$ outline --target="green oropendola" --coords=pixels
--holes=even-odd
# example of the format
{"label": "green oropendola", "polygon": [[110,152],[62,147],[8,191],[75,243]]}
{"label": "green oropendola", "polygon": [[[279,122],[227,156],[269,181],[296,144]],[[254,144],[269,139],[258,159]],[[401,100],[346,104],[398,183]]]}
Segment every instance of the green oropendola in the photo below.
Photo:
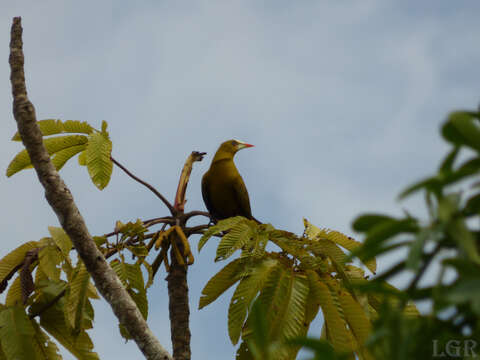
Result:
{"label": "green oropendola", "polygon": [[241,216],[258,221],[252,216],[248,192],[244,182],[235,165],[233,159],[238,150],[254,146],[238,140],[232,139],[221,144],[216,153],[213,159],[209,169],[204,175],[202,179],[202,195],[207,208],[214,221],[236,216]]}

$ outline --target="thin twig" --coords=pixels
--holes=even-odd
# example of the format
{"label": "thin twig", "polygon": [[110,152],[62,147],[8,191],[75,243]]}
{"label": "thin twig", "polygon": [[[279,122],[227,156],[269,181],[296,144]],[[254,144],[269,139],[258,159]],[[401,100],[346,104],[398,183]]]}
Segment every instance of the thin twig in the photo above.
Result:
{"label": "thin twig", "polygon": [[[148,228],[149,227],[158,224],[158,223],[173,224],[175,221],[173,217],[168,216],[166,217],[156,218],[143,221],[143,225]],[[121,230],[117,230],[103,235],[103,237],[107,237],[107,238],[118,234],[121,233]]]}
{"label": "thin twig", "polygon": [[419,270],[414,278],[411,282],[406,291],[407,294],[411,293],[418,283],[433,259],[438,254],[442,247],[441,246],[441,242],[437,243],[434,249],[431,253],[427,255],[422,266]]}
{"label": "thin twig", "polygon": [[[119,250],[118,248],[114,248],[112,249],[111,249],[107,252],[104,255],[106,259],[109,258],[118,252]],[[139,241],[138,237],[135,237],[128,240],[123,244],[126,246],[133,245],[139,242]],[[143,237],[143,240],[147,239],[151,239],[156,234],[154,233],[150,233],[152,234],[148,234]]]}
{"label": "thin twig", "polygon": [[201,224],[203,225],[199,225],[191,227],[186,227],[184,230],[185,233],[188,237],[190,234],[194,234],[203,233],[202,230],[208,229],[210,225],[208,224]]}
{"label": "thin twig", "polygon": [[125,172],[125,173],[138,182],[145,186],[155,194],[167,207],[172,215],[175,216],[176,213],[174,208],[166,198],[151,185],[148,183],[140,179],[134,175],[116,160],[112,157],[111,158],[112,162]]}
{"label": "thin twig", "polygon": [[191,218],[191,217],[198,216],[202,216],[207,217],[211,219],[211,217],[209,213],[204,211],[191,211],[189,212],[184,214],[183,217],[182,217],[185,222]]}

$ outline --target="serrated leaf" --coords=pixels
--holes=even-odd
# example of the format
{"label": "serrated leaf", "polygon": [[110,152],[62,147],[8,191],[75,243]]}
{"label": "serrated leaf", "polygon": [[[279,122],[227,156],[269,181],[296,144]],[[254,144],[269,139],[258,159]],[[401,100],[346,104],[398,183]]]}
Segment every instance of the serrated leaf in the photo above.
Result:
{"label": "serrated leaf", "polygon": [[18,247],[14,250],[9,253],[0,260],[0,283],[4,282],[9,274],[17,267],[21,265],[25,257],[27,252],[34,249],[38,247],[38,242],[34,241],[29,242],[25,243]]}
{"label": "serrated leaf", "polygon": [[245,222],[246,218],[240,216],[236,216],[219,221],[216,225],[210,227],[203,235],[199,241],[198,246],[199,253],[203,247],[206,243],[212,236],[220,233],[231,228],[240,222]]}
{"label": "serrated leaf", "polygon": [[147,290],[153,283],[153,278],[154,278],[152,266],[147,262],[145,260],[141,260],[140,263],[144,266],[147,271],[148,275],[148,279],[146,284],[145,285],[145,290]]}
{"label": "serrated leaf", "polygon": [[54,306],[50,307],[40,314],[40,324],[44,330],[45,330],[52,336],[70,352],[79,359],[95,360],[99,360],[98,355],[94,352],[92,352],[93,344],[90,338],[86,332],[82,331],[74,337],[72,334],[64,316],[62,309],[58,303]]}
{"label": "serrated leaf", "polygon": [[[347,250],[352,252],[360,246],[361,246],[361,243],[346,235],[340,232],[334,230],[326,229],[320,229],[309,222],[304,218],[305,232],[308,238],[315,239],[326,239],[331,241],[341,246]],[[376,273],[376,262],[375,258],[370,259],[372,260],[366,261],[365,265],[372,273]],[[370,217],[370,219],[363,218],[360,222],[363,222],[363,226],[365,226],[367,220],[371,225],[372,222],[381,220],[380,219],[377,214],[375,220]]]}
{"label": "serrated leaf", "polygon": [[[282,341],[306,334],[308,329],[308,325],[305,318],[309,291],[308,281],[303,274],[295,273],[290,268],[279,266],[275,271],[271,273],[265,285],[262,289],[257,301],[261,302],[264,307],[268,325],[270,341]],[[299,348],[292,348],[287,351],[289,358],[293,358]]]}
{"label": "serrated leaf", "polygon": [[202,292],[199,303],[199,309],[201,309],[214,301],[229,288],[234,284],[241,278],[241,274],[244,267],[245,267],[246,261],[245,259],[236,259],[228,264],[215,275],[210,279],[203,289]]}
{"label": "serrated leaf", "polygon": [[[58,134],[62,132],[63,130],[63,124],[61,120],[57,119],[45,119],[37,122],[38,125],[43,136],[46,136],[54,134]],[[21,141],[21,138],[19,132],[17,131],[14,135],[12,139],[14,141]]]}
{"label": "serrated leaf", "polygon": [[107,134],[101,133],[92,133],[88,138],[88,142],[86,150],[87,168],[92,181],[97,188],[101,190],[107,186],[111,177],[113,165],[111,158],[112,144]]}
{"label": "serrated leaf", "polygon": [[[43,136],[47,136],[52,135],[63,133],[80,133],[89,134],[94,130],[88,123],[75,120],[68,120],[64,122],[58,119],[45,119],[37,122],[38,126],[39,126]],[[21,137],[17,131],[11,140],[16,141],[21,141]]]}
{"label": "serrated leaf", "polygon": [[278,260],[270,258],[265,258],[250,269],[250,274],[243,278],[238,285],[232,297],[229,308],[228,315],[228,329],[230,338],[233,344],[237,343],[240,336],[241,329],[245,320],[247,314],[247,310],[258,292],[263,286],[271,271],[273,271],[278,264]]}
{"label": "serrated leaf", "polygon": [[0,312],[0,340],[2,347],[2,349],[8,359],[29,360],[34,360],[38,359],[33,346],[35,331],[30,320],[25,312],[25,309],[21,306],[13,306],[15,307],[10,307]]}
{"label": "serrated leaf", "polygon": [[63,229],[64,228],[49,226],[48,228],[50,235],[51,233],[52,238],[55,243],[60,249],[61,251],[64,256],[68,256],[73,247],[73,245],[70,239]]}
{"label": "serrated leaf", "polygon": [[7,306],[12,306],[19,305],[23,304],[22,293],[21,279],[19,275],[13,282],[10,286],[6,297],[5,304]]}
{"label": "serrated leaf", "polygon": [[60,355],[59,350],[57,346],[50,338],[38,325],[35,321],[31,321],[32,325],[35,331],[33,345],[35,350],[36,356],[37,354],[39,360],[61,360],[62,356]]}
{"label": "serrated leaf", "polygon": [[332,296],[332,293],[324,281],[319,275],[312,271],[307,271],[311,291],[317,302],[319,303],[323,313],[326,327],[327,338],[337,352],[350,352],[355,348],[351,341],[351,335],[347,328],[342,314],[340,314],[341,308]]}
{"label": "serrated leaf", "polygon": [[66,120],[63,124],[64,131],[62,132],[69,133],[76,133],[91,134],[93,131],[93,127],[86,122],[84,120],[83,122],[78,120]]}
{"label": "serrated leaf", "polygon": [[63,259],[63,257],[60,251],[56,246],[52,244],[44,247],[41,249],[38,256],[39,260],[39,266],[46,275],[53,280],[60,280],[60,269],[58,266]]}
{"label": "serrated leaf", "polygon": [[115,259],[110,262],[110,265],[126,288],[128,286],[127,281],[127,277],[128,279],[127,273],[126,264],[118,259]]}
{"label": "serrated leaf", "polygon": [[136,304],[141,313],[145,320],[148,316],[148,301],[146,296],[146,292],[144,291],[135,292],[130,290],[129,293],[132,298]]}
{"label": "serrated leaf", "polygon": [[90,278],[90,276],[83,262],[79,260],[72,279],[69,283],[69,290],[66,298],[65,311],[65,317],[75,334],[79,333],[82,329],[83,311],[84,313],[85,306],[87,299],[87,289]]}
{"label": "serrated leaf", "polygon": [[80,152],[86,149],[86,145],[82,143],[82,145],[75,146],[67,148],[55,153],[52,157],[52,162],[58,171],[61,169],[68,160]]}
{"label": "serrated leaf", "polygon": [[78,160],[78,164],[81,166],[86,166],[87,164],[86,156],[86,152],[85,150],[83,151],[79,154]]}
{"label": "serrated leaf", "polygon": [[[356,340],[357,344],[362,348],[369,336],[372,328],[370,321],[365,312],[363,308],[347,291],[341,291],[339,295],[339,302],[342,307],[345,318]],[[364,349],[360,351],[366,355],[367,353]]]}
{"label": "serrated leaf", "polygon": [[138,257],[144,257],[148,256],[148,250],[145,245],[132,245],[128,246],[128,248],[132,253],[133,254]]}
{"label": "serrated leaf", "polygon": [[143,275],[141,269],[140,264],[136,263],[137,264],[125,264],[127,272],[127,276],[128,282],[130,287],[135,289],[139,291],[144,291],[144,282]]}
{"label": "serrated leaf", "polygon": [[217,248],[215,260],[216,261],[224,260],[231,256],[235,251],[241,248],[248,243],[250,239],[253,234],[251,227],[246,222],[238,223],[229,230],[227,234],[223,236]]}
{"label": "serrated leaf", "polygon": [[[66,136],[62,136],[44,139],[44,145],[50,156],[60,151],[68,148],[86,144],[88,141],[87,137],[82,135],[70,135]],[[31,165],[31,160],[25,148],[15,156],[8,166],[6,175],[9,177],[18,172],[26,168]]]}

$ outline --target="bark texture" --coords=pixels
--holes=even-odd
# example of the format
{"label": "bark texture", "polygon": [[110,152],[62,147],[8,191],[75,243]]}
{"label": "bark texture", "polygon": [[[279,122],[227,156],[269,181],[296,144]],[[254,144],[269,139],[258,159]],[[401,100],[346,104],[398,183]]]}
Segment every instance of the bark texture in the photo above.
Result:
{"label": "bark texture", "polygon": [[28,99],[27,95],[24,72],[24,61],[21,19],[17,16],[13,21],[11,32],[10,53],[11,80],[13,99],[13,113],[23,142],[28,152],[38,177],[45,190],[45,195],[47,200],[56,214],[62,227],[71,239],[80,257],[84,262],[99,291],[111,306],[119,321],[125,326],[144,355],[148,359],[163,360],[172,359],[150,330],[137,307],[124,288],[115,273],[108,264],[102,254],[97,248],[78,209],[75,204],[71,193],[57,172],[43,144],[41,132],[37,124],[34,106]]}
{"label": "bark texture", "polygon": [[168,284],[169,304],[169,308],[171,327],[171,335],[174,360],[191,360],[190,340],[191,336],[189,326],[189,304],[187,278],[187,265],[183,265],[179,264],[172,252],[170,271],[167,277]]}
{"label": "bark texture", "polygon": [[[171,264],[169,273],[167,277],[169,298],[169,308],[171,328],[171,335],[174,360],[191,360],[191,355],[190,343],[191,335],[189,325],[189,300],[188,293],[187,272],[188,266],[184,263],[180,264],[175,256],[173,246],[171,252]],[[185,163],[180,176],[174,203],[174,209],[176,213],[177,224],[185,231],[185,224],[188,219],[183,212],[186,201],[185,196],[190,176],[194,162],[201,161],[205,153],[195,151],[190,154]],[[173,234],[171,241],[175,242],[181,253],[185,255],[185,249],[177,234]]]}

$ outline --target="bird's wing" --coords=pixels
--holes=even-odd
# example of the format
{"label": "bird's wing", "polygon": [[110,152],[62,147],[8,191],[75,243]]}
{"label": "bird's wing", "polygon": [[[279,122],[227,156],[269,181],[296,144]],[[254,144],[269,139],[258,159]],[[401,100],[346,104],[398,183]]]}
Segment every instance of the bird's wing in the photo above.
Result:
{"label": "bird's wing", "polygon": [[207,208],[210,213],[212,212],[212,207],[210,190],[208,186],[207,185],[207,179],[208,173],[207,173],[203,176],[202,181],[202,196],[205,204]]}
{"label": "bird's wing", "polygon": [[239,175],[233,182],[233,187],[234,195],[237,201],[239,208],[240,215],[250,219],[252,218],[252,216],[249,198],[248,192],[242,178]]}

